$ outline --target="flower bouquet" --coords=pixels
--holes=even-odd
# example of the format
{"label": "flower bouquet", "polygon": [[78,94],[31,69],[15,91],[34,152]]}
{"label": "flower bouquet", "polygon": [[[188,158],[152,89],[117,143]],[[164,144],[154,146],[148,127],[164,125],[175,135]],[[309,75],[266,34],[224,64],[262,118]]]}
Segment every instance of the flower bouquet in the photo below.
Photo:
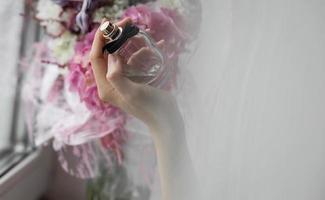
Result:
{"label": "flower bouquet", "polygon": [[[90,199],[136,199],[134,191],[126,189],[129,184],[125,182],[123,191],[116,192],[121,185],[119,181],[128,179],[125,171],[127,152],[138,151],[143,155],[147,155],[148,160],[138,159],[137,165],[146,175],[142,173],[142,177],[147,176],[147,183],[152,177],[150,170],[154,165],[154,153],[150,139],[145,130],[137,121],[113,105],[100,101],[89,57],[91,47],[95,33],[99,26],[102,19],[106,18],[113,22],[127,17],[131,18],[133,23],[152,37],[154,41],[165,41],[163,51],[165,58],[165,66],[168,71],[168,76],[161,88],[170,91],[177,88],[177,78],[179,71],[181,58],[190,52],[188,47],[193,43],[197,32],[191,25],[199,23],[199,17],[193,17],[193,13],[200,9],[199,3],[195,1],[169,0],[156,1],[148,0],[42,0],[36,1],[25,0],[31,11],[24,17],[31,17],[38,21],[43,31],[43,38],[35,44],[31,55],[25,60],[26,72],[23,93],[26,111],[26,120],[28,131],[35,146],[51,144],[56,152],[62,167],[65,171],[74,176],[85,179],[96,178],[89,187],[88,193]],[[135,186],[131,183],[132,187],[148,196],[148,188]],[[108,180],[110,188],[104,190],[112,192],[101,197]],[[148,163],[149,159],[149,168],[140,167],[144,162]],[[119,197],[112,195],[114,193],[123,194],[128,197]],[[129,142],[135,144],[133,149],[128,147]],[[115,185],[120,185],[115,187],[115,191],[111,188]]]}

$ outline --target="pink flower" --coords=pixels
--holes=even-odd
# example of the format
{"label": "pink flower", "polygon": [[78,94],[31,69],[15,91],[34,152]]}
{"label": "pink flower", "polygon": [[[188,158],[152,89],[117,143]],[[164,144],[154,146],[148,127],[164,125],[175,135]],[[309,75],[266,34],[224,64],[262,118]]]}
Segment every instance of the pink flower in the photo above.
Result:
{"label": "pink flower", "polygon": [[107,135],[101,138],[101,143],[103,147],[109,149],[115,153],[118,163],[121,164],[123,159],[123,146],[120,145],[124,143],[127,138],[126,139],[126,135],[125,131],[117,130],[119,131],[116,131],[112,134]]}
{"label": "pink flower", "polygon": [[123,17],[127,17],[131,18],[136,25],[150,34],[156,42],[163,40],[165,41],[164,46],[164,52],[169,58],[165,60],[171,60],[176,63],[180,53],[185,52],[185,45],[188,40],[188,36],[185,32],[185,22],[181,15],[174,9],[165,8],[155,9],[146,5],[139,5],[137,6],[132,6],[125,10]]}

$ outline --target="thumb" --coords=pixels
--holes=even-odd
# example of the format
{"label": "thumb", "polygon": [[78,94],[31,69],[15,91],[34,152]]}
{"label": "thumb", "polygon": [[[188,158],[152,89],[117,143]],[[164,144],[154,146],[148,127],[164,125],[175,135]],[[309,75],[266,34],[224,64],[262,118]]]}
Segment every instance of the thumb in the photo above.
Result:
{"label": "thumb", "polygon": [[109,54],[108,58],[108,62],[106,78],[117,91],[124,96],[129,94],[134,91],[134,83],[127,78],[123,76],[123,63],[120,57],[119,56],[115,56],[111,54]]}

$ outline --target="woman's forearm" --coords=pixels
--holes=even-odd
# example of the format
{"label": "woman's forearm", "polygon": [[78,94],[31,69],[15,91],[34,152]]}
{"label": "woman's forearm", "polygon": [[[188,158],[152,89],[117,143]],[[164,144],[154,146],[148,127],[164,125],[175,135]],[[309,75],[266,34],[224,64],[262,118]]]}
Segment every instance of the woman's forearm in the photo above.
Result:
{"label": "woman's forearm", "polygon": [[160,120],[160,126],[158,127],[150,128],[154,136],[154,141],[156,149],[159,170],[163,200],[183,200],[197,199],[192,197],[197,194],[195,185],[196,181],[196,178],[190,156],[187,146],[185,135],[184,124],[182,119],[178,111],[170,115],[166,118]]}

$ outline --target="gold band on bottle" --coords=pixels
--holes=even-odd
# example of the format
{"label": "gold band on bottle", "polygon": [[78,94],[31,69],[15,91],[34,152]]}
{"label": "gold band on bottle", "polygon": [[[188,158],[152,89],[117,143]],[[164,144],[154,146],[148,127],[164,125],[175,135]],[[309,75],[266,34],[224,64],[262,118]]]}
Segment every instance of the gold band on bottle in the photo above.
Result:
{"label": "gold band on bottle", "polygon": [[108,42],[110,42],[118,38],[122,31],[122,28],[108,21],[107,21],[102,24],[101,24],[100,28],[101,32],[102,30],[103,36],[107,41]]}

